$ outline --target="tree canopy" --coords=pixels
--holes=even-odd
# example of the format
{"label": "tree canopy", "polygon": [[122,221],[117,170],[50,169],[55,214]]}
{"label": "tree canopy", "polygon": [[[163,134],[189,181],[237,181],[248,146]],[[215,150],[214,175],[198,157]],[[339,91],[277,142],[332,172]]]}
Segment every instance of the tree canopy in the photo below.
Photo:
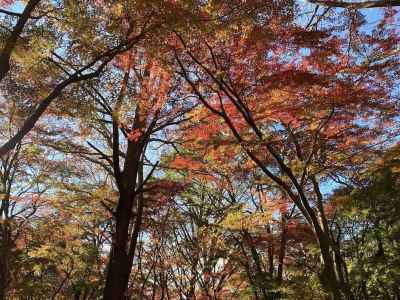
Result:
{"label": "tree canopy", "polygon": [[215,300],[230,299],[266,300],[285,299],[400,299],[399,149],[400,18],[399,1],[379,0],[366,1],[198,0],[0,0],[0,299],[72,299],[76,300],[171,299]]}

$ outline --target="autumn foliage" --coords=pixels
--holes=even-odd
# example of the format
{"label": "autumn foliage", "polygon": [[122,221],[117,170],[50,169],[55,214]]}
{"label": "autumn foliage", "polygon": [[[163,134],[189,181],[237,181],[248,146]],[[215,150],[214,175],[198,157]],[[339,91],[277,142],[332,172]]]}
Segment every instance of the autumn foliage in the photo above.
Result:
{"label": "autumn foliage", "polygon": [[0,1],[0,299],[73,299],[77,300],[168,299],[218,300],[229,299],[269,300],[282,299],[396,299],[400,296],[399,200],[399,138],[400,18],[398,1],[373,0],[364,2],[255,0],[191,1],[128,0],[62,1]]}

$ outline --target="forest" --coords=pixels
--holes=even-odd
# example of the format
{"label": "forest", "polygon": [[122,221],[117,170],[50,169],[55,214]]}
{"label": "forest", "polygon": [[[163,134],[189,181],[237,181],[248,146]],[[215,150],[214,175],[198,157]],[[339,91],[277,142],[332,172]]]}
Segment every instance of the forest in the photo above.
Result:
{"label": "forest", "polygon": [[400,300],[400,0],[0,0],[0,300],[297,300]]}

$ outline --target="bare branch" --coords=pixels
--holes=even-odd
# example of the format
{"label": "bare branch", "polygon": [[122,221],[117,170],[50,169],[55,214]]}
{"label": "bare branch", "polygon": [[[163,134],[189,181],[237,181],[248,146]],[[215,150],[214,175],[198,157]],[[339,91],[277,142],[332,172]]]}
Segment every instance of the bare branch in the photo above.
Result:
{"label": "bare branch", "polygon": [[353,9],[372,8],[376,8],[391,7],[400,6],[400,0],[383,0],[355,2],[343,1],[339,1],[319,0],[309,0],[307,1],[313,4],[331,7],[337,7]]}

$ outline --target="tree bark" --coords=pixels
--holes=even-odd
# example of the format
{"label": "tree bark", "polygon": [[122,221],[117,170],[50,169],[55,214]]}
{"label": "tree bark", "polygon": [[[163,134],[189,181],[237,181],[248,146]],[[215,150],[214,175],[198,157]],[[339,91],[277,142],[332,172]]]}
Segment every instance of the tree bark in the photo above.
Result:
{"label": "tree bark", "polygon": [[250,250],[251,256],[253,260],[254,266],[254,272],[256,276],[256,278],[255,283],[257,288],[260,292],[262,295],[262,299],[265,300],[271,300],[272,296],[270,295],[266,276],[264,276],[265,273],[263,269],[261,259],[257,250],[254,246],[252,241],[252,237],[248,231],[244,230],[243,233],[244,238]]}
{"label": "tree bark", "polygon": [[113,237],[113,242],[109,260],[105,287],[104,292],[104,300],[122,300],[124,297],[128,283],[131,267],[128,254],[129,228],[133,203],[132,194],[125,192],[120,192],[116,214],[116,225],[115,233]]}
{"label": "tree bark", "polygon": [[273,237],[271,231],[271,227],[269,223],[267,226],[267,233],[270,234],[270,240],[268,244],[268,256],[269,274],[271,279],[273,279],[274,275],[274,254]]}
{"label": "tree bark", "polygon": [[[146,138],[145,134],[137,141],[128,141],[128,146],[123,171],[120,172],[119,161],[114,161],[114,170],[118,188],[120,194],[115,215],[115,231],[113,235],[112,247],[107,270],[106,283],[103,293],[103,300],[124,300],[133,263],[133,258],[142,221],[143,207],[143,198],[140,190],[145,182],[143,179],[143,163],[141,159],[145,150]],[[139,106],[136,111],[136,116],[133,128],[144,128],[145,125],[139,116],[140,113]],[[133,208],[136,201],[137,206],[136,209],[136,217],[132,234],[130,234],[130,226],[133,215]],[[113,151],[119,153],[118,137],[114,131],[113,146]],[[120,130],[117,126],[115,130]]]}
{"label": "tree bark", "polygon": [[0,223],[0,300],[7,300],[7,291],[9,287],[10,279],[10,267],[9,269],[11,252],[10,245],[10,241],[11,239],[10,234],[10,230],[8,220],[4,220],[2,225]]}
{"label": "tree bark", "polygon": [[279,253],[278,264],[277,279],[279,283],[282,282],[283,276],[284,257],[285,257],[286,250],[287,234],[286,217],[283,213],[281,219],[281,224],[282,228]]}

